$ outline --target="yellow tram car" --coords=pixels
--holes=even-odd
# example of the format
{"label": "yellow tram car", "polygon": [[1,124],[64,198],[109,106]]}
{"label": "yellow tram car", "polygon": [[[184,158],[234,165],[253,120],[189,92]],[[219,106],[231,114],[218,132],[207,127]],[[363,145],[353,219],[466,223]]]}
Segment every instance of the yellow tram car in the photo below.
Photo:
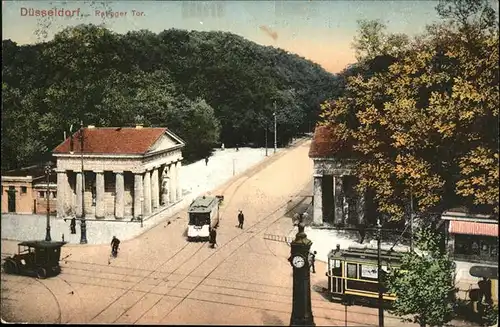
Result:
{"label": "yellow tram car", "polygon": [[[328,256],[328,270],[326,274],[328,281],[328,291],[332,300],[349,301],[363,300],[366,301],[378,299],[378,279],[377,256],[377,249],[369,248],[359,248],[351,247],[342,250],[337,244],[337,248],[331,251]],[[386,273],[391,269],[398,268],[401,263],[402,253],[394,251],[381,250],[381,261],[382,271]],[[384,302],[391,302],[395,300],[397,296],[388,293],[386,288],[383,287],[383,296]]]}

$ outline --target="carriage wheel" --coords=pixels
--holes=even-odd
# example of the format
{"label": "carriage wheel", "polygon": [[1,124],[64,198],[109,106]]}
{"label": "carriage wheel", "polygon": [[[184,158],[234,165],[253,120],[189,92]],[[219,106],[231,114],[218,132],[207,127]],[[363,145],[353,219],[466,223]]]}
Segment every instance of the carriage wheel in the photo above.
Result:
{"label": "carriage wheel", "polygon": [[45,279],[47,277],[47,273],[45,269],[43,268],[39,268],[37,271],[37,277],[40,279]]}
{"label": "carriage wheel", "polygon": [[14,261],[10,260],[6,260],[3,266],[4,270],[7,274],[17,274],[18,272],[18,267],[17,265]]}

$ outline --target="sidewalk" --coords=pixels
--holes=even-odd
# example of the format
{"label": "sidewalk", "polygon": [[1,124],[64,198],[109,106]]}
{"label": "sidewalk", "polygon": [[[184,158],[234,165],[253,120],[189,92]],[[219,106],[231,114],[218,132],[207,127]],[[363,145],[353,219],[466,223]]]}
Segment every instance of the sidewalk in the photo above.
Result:
{"label": "sidewalk", "polygon": [[[265,157],[265,148],[240,148],[238,152],[233,148],[226,148],[225,150],[217,149],[209,159],[208,165],[205,165],[204,159],[181,167],[180,179],[183,192],[182,200],[165,209],[155,213],[144,220],[142,229],[140,222],[105,220],[107,221],[86,220],[88,244],[107,244],[114,234],[122,240],[131,239],[143,233],[184,208],[196,197],[213,189],[223,184],[235,176],[258,164],[267,158],[271,158],[273,154],[273,149],[268,149],[269,156]],[[1,214],[1,239],[20,240],[44,239],[46,232],[46,215],[31,215]],[[77,223],[77,234],[70,235],[69,222],[52,216],[50,220],[52,240],[61,240],[64,233],[64,240],[72,244],[80,244],[80,230],[79,223]],[[278,149],[279,154],[283,149]]]}

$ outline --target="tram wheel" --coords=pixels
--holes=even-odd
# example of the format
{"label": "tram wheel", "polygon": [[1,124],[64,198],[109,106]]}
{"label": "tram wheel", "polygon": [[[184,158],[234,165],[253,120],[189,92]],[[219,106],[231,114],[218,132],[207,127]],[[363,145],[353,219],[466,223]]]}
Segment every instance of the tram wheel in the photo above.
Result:
{"label": "tram wheel", "polygon": [[6,260],[3,266],[4,270],[7,274],[17,274],[18,272],[18,267],[17,265],[14,261],[10,260]]}
{"label": "tram wheel", "polygon": [[47,277],[47,273],[45,269],[43,268],[39,268],[37,271],[37,278],[40,279],[45,279]]}

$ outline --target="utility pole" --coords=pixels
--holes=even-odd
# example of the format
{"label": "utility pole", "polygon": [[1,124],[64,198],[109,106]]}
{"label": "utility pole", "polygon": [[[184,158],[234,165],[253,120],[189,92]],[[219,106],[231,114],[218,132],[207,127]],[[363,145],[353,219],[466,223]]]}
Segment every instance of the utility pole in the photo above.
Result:
{"label": "utility pole", "polygon": [[384,318],[383,297],[382,275],[381,256],[381,237],[382,229],[381,231],[382,226],[379,219],[377,219],[377,267],[378,272],[377,276],[378,282],[378,309],[379,327],[384,327]]}
{"label": "utility pole", "polygon": [[414,236],[413,223],[414,216],[413,213],[413,198],[412,189],[410,185],[410,188],[410,229],[410,250],[412,253],[414,249],[413,234]]}
{"label": "utility pole", "polygon": [[82,184],[82,207],[81,228],[81,237],[80,244],[87,244],[86,226],[85,211],[85,201],[84,197],[85,193],[85,184],[84,163],[83,157],[84,143],[84,132],[83,121],[81,121],[80,141],[81,153],[81,162]]}
{"label": "utility pole", "polygon": [[267,125],[266,123],[265,134],[265,155],[267,158],[268,154],[268,134]]}
{"label": "utility pole", "polygon": [[274,118],[274,153],[276,153],[277,149],[277,125],[276,108],[276,102],[275,100],[273,104],[274,106],[274,110],[273,114]]}
{"label": "utility pole", "polygon": [[46,217],[46,234],[45,241],[51,241],[51,237],[50,232],[51,229],[50,224],[50,204],[49,197],[50,191],[49,182],[51,170],[51,166],[50,162],[48,163],[47,163],[45,168],[46,180],[46,212],[47,210]]}

